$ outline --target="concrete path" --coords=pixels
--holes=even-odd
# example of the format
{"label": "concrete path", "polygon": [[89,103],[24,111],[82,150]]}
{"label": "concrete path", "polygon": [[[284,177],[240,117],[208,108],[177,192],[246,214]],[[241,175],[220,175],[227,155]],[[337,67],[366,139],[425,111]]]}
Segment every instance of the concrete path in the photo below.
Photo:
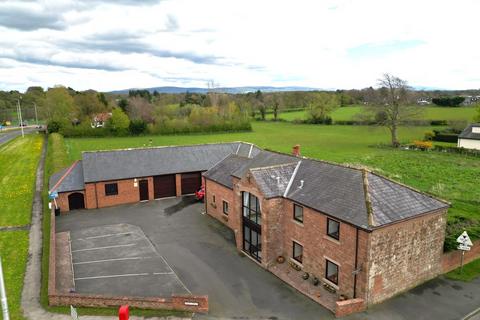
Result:
{"label": "concrete path", "polygon": [[[32,219],[29,237],[29,253],[23,287],[21,303],[24,312],[24,316],[28,319],[33,320],[71,320],[70,315],[57,314],[48,312],[43,309],[40,303],[41,271],[42,245],[42,218],[43,214],[42,197],[43,180],[46,150],[46,140],[45,140],[40,161],[36,173],[36,183],[35,192],[32,209]],[[83,320],[111,320],[118,319],[118,317],[92,316],[82,316],[80,313],[79,317]],[[173,317],[166,318],[147,318],[153,320],[168,319],[172,320],[181,318]],[[134,320],[146,319],[143,317],[129,317]]]}

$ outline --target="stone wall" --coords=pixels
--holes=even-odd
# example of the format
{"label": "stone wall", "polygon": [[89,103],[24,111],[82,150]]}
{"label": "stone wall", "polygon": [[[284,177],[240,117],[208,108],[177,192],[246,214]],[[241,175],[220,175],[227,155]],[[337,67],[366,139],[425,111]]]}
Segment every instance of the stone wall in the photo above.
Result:
{"label": "stone wall", "polygon": [[372,232],[369,248],[369,263],[367,304],[369,305],[381,302],[401,292],[416,286],[442,273],[442,261],[446,222],[446,209],[381,228]]}

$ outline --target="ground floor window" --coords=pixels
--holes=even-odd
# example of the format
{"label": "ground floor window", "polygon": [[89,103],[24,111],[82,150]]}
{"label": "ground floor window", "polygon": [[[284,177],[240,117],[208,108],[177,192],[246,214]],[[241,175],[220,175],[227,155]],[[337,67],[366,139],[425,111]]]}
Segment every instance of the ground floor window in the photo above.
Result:
{"label": "ground floor window", "polygon": [[261,234],[261,230],[260,226],[252,223],[244,218],[243,235],[244,236],[243,247],[244,251],[257,260],[261,262],[262,253]]}
{"label": "ground floor window", "polygon": [[301,263],[303,263],[303,246],[298,243],[294,241],[293,242],[293,259],[298,262]]}
{"label": "ground floor window", "polygon": [[332,262],[327,259],[326,262],[326,279],[327,279],[338,286],[338,265]]}
{"label": "ground floor window", "polygon": [[110,184],[105,184],[105,195],[107,196],[118,195],[118,184],[116,183],[108,183]]}
{"label": "ground floor window", "polygon": [[228,215],[229,207],[228,202],[224,201],[223,202],[223,213],[226,215]]}

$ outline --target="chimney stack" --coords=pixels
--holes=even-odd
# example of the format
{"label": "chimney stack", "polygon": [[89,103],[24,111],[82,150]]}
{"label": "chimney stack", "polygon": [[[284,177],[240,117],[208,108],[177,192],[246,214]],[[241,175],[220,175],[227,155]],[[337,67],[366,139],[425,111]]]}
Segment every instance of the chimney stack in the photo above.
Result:
{"label": "chimney stack", "polygon": [[296,156],[294,157],[299,157],[300,155],[300,145],[298,144],[294,146],[293,145],[292,151],[292,155]]}

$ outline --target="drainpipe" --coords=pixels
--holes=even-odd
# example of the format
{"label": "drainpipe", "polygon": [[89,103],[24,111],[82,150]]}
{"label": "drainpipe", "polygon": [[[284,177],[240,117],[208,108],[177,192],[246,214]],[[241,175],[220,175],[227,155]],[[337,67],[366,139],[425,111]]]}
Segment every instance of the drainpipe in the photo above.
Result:
{"label": "drainpipe", "polygon": [[205,213],[207,214],[208,201],[207,200],[207,179],[203,178],[205,179],[204,182],[204,193],[205,191],[204,197]]}
{"label": "drainpipe", "polygon": [[357,279],[358,267],[358,250],[359,236],[358,238],[359,233],[359,229],[357,227],[356,230],[356,240],[355,255],[355,259],[354,276],[353,293],[353,297],[355,300],[356,296]]}

